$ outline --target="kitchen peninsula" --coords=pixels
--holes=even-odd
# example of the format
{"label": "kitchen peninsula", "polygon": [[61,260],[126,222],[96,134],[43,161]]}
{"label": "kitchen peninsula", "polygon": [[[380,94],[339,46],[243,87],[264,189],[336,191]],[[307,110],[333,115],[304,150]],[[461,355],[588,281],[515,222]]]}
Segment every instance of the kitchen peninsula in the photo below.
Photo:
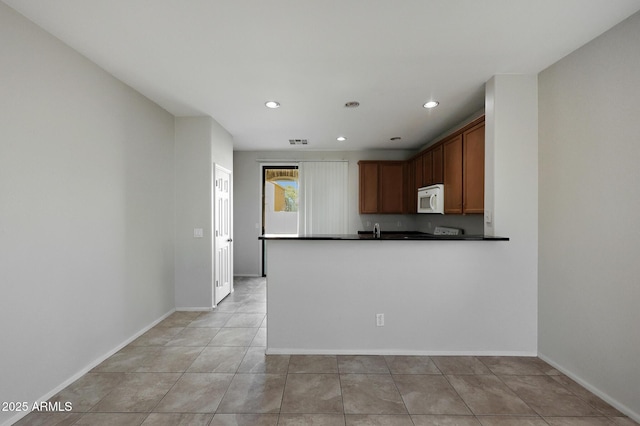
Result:
{"label": "kitchen peninsula", "polygon": [[400,233],[377,239],[361,235],[261,236],[267,246],[267,354],[324,354],[467,355],[535,355],[536,326],[535,294],[528,294],[510,274],[511,249],[507,238],[478,236],[406,238]]}

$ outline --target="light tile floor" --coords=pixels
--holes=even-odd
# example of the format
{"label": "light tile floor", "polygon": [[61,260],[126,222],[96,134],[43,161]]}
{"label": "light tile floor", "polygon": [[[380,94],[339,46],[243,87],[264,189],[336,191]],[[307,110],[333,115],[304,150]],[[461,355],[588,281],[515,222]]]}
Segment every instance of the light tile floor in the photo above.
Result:
{"label": "light tile floor", "polygon": [[234,291],[212,312],[176,312],[55,396],[52,401],[73,402],[73,413],[33,413],[21,420],[18,425],[161,425],[262,426],[283,425],[466,426],[576,426],[633,425],[637,424],[538,358],[510,357],[343,356],[266,356],[266,299],[264,279],[237,277]]}

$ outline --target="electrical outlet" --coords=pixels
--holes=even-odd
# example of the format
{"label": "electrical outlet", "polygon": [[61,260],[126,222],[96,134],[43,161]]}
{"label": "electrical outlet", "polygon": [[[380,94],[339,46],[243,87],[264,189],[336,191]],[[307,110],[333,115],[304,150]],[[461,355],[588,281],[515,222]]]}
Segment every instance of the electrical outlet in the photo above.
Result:
{"label": "electrical outlet", "polygon": [[204,237],[203,230],[202,228],[194,228],[193,238],[202,238]]}
{"label": "electrical outlet", "polygon": [[493,220],[492,210],[485,210],[484,215],[484,219],[486,224],[492,224]]}
{"label": "electrical outlet", "polygon": [[376,324],[379,328],[380,327],[384,326],[384,314],[382,313],[378,313],[380,314],[376,314]]}

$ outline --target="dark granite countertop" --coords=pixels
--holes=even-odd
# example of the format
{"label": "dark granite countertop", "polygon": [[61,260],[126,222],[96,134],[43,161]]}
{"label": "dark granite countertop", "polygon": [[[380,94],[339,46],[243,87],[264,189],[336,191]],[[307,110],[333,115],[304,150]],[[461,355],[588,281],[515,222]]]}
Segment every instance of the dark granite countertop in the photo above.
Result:
{"label": "dark granite countertop", "polygon": [[412,231],[406,232],[382,232],[380,238],[374,238],[372,231],[359,231],[359,234],[309,234],[305,235],[289,234],[268,234],[260,236],[259,239],[264,240],[356,240],[379,241],[385,240],[408,241],[505,241],[509,241],[509,238],[505,237],[478,235],[460,235],[456,236],[448,235],[436,235]]}

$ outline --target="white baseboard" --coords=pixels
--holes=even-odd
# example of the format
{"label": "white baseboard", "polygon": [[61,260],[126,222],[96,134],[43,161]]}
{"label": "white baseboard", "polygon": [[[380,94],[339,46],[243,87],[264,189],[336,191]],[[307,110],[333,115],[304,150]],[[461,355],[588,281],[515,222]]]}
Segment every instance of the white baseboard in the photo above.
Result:
{"label": "white baseboard", "polygon": [[334,350],[318,349],[307,349],[269,348],[267,347],[265,351],[266,355],[372,355],[395,356],[510,356],[535,357],[538,355],[532,352],[508,351],[424,351],[402,350],[351,350],[338,349]]}
{"label": "white baseboard", "polygon": [[213,307],[179,307],[175,309],[175,311],[186,312],[208,312],[213,310]]}
{"label": "white baseboard", "polygon": [[256,278],[260,278],[263,276],[260,274],[250,274],[234,273],[234,277],[241,277]]}
{"label": "white baseboard", "polygon": [[[173,313],[176,309],[171,309],[171,310],[158,319],[142,329],[110,351],[96,359],[49,392],[35,400],[37,401],[47,401],[52,397],[74,382],[113,355],[158,324]],[[20,412],[11,418],[6,422],[1,425],[3,426],[9,426],[15,423],[30,413],[31,412]]]}
{"label": "white baseboard", "polygon": [[636,412],[600,390],[583,379],[555,362],[545,355],[539,353],[538,357],[552,366],[556,369],[570,378],[600,398],[619,411],[640,424],[640,413]]}

